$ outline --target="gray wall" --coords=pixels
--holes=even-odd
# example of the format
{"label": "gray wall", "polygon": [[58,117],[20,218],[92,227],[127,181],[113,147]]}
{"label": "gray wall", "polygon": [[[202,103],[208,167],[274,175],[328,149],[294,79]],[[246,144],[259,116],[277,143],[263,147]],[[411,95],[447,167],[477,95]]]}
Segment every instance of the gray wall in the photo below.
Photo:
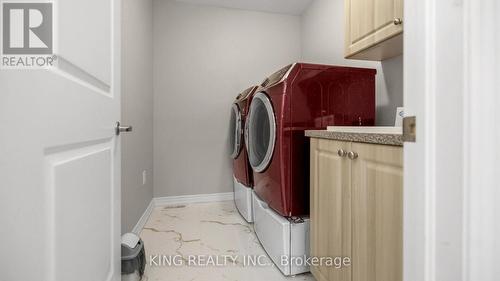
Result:
{"label": "gray wall", "polygon": [[393,125],[396,107],[403,104],[402,72],[403,68],[402,56],[382,62],[347,60],[343,58],[344,19],[343,14],[343,0],[315,0],[301,17],[194,5],[164,0],[154,0],[154,98],[154,193],[155,197],[225,192],[232,191],[232,171],[227,149],[229,107],[237,93],[254,83],[259,83],[267,75],[290,62],[299,61],[377,68],[377,125]]}
{"label": "gray wall", "polygon": [[154,0],[154,91],[155,95],[154,106],[154,164],[155,168],[154,183],[154,197],[225,192],[232,191],[232,164],[228,154],[228,129],[230,106],[237,94],[254,83],[260,83],[265,77],[281,67],[300,58],[300,17],[267,13],[193,5],[163,0]]}
{"label": "gray wall", "polygon": [[396,107],[403,105],[403,61],[402,56],[397,57],[381,62],[377,62],[353,60],[348,60],[344,59],[344,0],[314,0],[311,5],[302,16],[301,22],[302,48],[302,61],[307,62],[377,68],[376,91],[376,98],[377,112],[376,121],[377,125],[393,126],[395,117]]}
{"label": "gray wall", "polygon": [[[133,132],[123,135],[122,140],[122,232],[131,231],[143,213],[153,196],[153,91],[152,40],[152,19],[153,13],[152,0],[123,0],[122,49],[122,124],[133,124]],[[147,174],[146,184],[143,186],[142,175],[145,170]]]}

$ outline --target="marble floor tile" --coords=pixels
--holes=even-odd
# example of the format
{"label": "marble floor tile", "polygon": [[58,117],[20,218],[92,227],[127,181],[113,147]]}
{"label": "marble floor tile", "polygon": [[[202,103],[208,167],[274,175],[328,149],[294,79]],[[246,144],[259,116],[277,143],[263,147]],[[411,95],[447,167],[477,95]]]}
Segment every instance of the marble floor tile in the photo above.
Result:
{"label": "marble floor tile", "polygon": [[[315,280],[310,273],[298,275],[294,277],[284,277],[267,256],[254,233],[252,225],[245,222],[237,211],[232,201],[225,202],[186,204],[155,208],[141,233],[146,249],[147,265],[143,281],[216,281],[220,280],[247,281],[260,280],[271,281],[290,280],[311,281]],[[258,259],[261,265],[253,266],[249,259]],[[179,262],[176,266],[173,261]]]}

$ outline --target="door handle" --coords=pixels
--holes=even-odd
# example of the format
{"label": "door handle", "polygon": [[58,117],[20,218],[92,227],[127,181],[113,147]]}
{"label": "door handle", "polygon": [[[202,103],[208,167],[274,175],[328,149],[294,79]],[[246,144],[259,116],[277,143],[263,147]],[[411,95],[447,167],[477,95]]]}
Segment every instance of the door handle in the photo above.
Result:
{"label": "door handle", "polygon": [[348,152],[342,149],[339,149],[337,152],[338,156],[340,157],[344,157],[348,155]]}
{"label": "door handle", "polygon": [[354,160],[358,158],[358,153],[356,152],[351,152],[353,151],[349,152],[348,153],[347,155],[349,159]]}
{"label": "door handle", "polygon": [[131,132],[133,128],[131,127],[133,126],[121,126],[120,122],[117,122],[116,125],[115,132],[117,136],[120,135],[121,132]]}

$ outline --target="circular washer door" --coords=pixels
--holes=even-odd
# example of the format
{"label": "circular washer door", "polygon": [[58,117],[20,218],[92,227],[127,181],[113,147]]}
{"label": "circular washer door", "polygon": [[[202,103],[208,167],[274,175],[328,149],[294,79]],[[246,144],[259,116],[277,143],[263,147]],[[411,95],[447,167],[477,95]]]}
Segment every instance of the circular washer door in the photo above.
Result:
{"label": "circular washer door", "polygon": [[271,160],[274,151],[276,135],[276,124],[274,112],[271,101],[265,93],[259,92],[253,97],[246,123],[245,130],[245,139],[250,163],[254,171],[261,172],[267,168]]}
{"label": "circular washer door", "polygon": [[242,128],[241,113],[237,105],[238,104],[233,104],[231,109],[230,126],[229,138],[230,138],[229,142],[231,154],[230,154],[233,159],[237,158],[241,150],[242,142]]}

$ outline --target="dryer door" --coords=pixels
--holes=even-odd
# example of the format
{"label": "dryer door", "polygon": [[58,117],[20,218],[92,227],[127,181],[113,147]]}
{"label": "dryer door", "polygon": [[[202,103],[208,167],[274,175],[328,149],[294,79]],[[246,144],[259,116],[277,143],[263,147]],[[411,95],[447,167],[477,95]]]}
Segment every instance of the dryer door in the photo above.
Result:
{"label": "dryer door", "polygon": [[276,121],[272,104],[268,96],[264,92],[259,92],[253,97],[245,129],[245,139],[249,156],[249,161],[254,171],[261,172],[267,168],[271,160],[274,151],[276,136]]}
{"label": "dryer door", "polygon": [[243,133],[242,129],[242,119],[240,110],[237,104],[233,104],[231,111],[230,124],[230,131],[229,131],[231,158],[236,159],[241,151],[242,145],[242,137]]}

